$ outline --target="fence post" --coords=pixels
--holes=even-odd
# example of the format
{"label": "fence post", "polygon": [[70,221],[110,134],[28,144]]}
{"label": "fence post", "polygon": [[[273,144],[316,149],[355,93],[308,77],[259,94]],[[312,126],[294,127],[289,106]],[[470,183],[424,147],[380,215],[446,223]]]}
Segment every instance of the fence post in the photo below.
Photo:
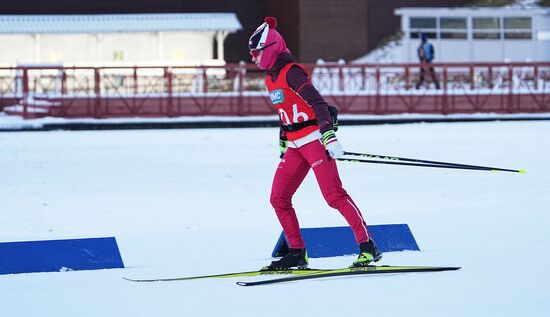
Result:
{"label": "fence post", "polygon": [[488,67],[488,79],[489,85],[488,85],[491,90],[494,86],[493,83],[493,68],[491,64],[489,64]]}
{"label": "fence post", "polygon": [[168,96],[167,97],[167,113],[168,117],[172,117],[174,116],[173,109],[173,87],[172,89],[173,82],[172,73],[168,67],[164,67],[164,75],[166,79],[167,91]]}
{"label": "fence post", "polygon": [[405,66],[404,76],[405,82],[405,90],[409,90],[412,87],[410,83],[410,71],[409,66]]}
{"label": "fence post", "polygon": [[67,87],[66,83],[67,79],[66,69],[64,68],[62,69],[61,78],[61,95],[63,96],[67,94]]}
{"label": "fence post", "polygon": [[[201,67],[202,71],[203,85],[203,92],[206,93],[208,92],[208,82],[206,66],[202,65]],[[206,99],[206,94],[205,97]]]}
{"label": "fence post", "polygon": [[65,106],[64,100],[64,96],[67,95],[67,85],[66,80],[67,82],[67,76],[66,69],[63,67],[61,71],[61,98],[59,98],[61,113],[63,113],[63,116],[67,116],[67,109]]}
{"label": "fence post", "polygon": [[443,78],[442,83],[443,87],[442,106],[442,113],[445,115],[449,114],[448,113],[448,101],[447,88],[448,74],[448,70],[447,65],[444,65],[443,68]]}
{"label": "fence post", "polygon": [[29,83],[28,68],[23,68],[22,80],[23,96],[23,104],[22,102],[23,108],[23,117],[28,120],[28,109],[29,89]]}
{"label": "fence post", "polygon": [[244,88],[244,81],[246,77],[247,71],[245,62],[241,61],[238,66],[237,68],[238,78],[238,83],[237,90],[238,88],[237,103],[237,112],[238,116],[243,115],[244,109],[244,98],[243,94]]}
{"label": "fence post", "polygon": [[537,91],[539,86],[538,84],[539,76],[538,69],[538,65],[534,65],[534,72],[533,76],[534,84],[534,90]]}
{"label": "fence post", "polygon": [[475,83],[474,72],[474,68],[473,64],[470,63],[469,73],[470,79],[470,89],[473,90],[475,89]]}
{"label": "fence post", "polygon": [[361,89],[364,90],[368,89],[367,88],[367,78],[366,67],[364,66],[361,67],[362,77],[362,85]]}
{"label": "fence post", "polygon": [[94,117],[96,118],[100,118],[101,116],[100,105],[101,107],[101,92],[100,94],[101,88],[101,82],[100,84],[101,79],[100,75],[100,71],[98,67],[94,67],[94,84],[95,82],[94,89],[95,96],[94,113]]}
{"label": "fence post", "polygon": [[509,91],[507,100],[508,102],[507,109],[508,113],[512,113],[513,109],[513,67],[512,65],[508,65],[508,69],[509,85]]}
{"label": "fence post", "polygon": [[343,67],[342,65],[338,65],[338,69],[339,83],[339,89],[342,94],[345,90],[345,80],[343,72]]}
{"label": "fence post", "polygon": [[376,87],[375,106],[375,114],[380,114],[381,110],[381,82],[380,84],[381,78],[381,73],[379,64],[376,65],[375,74]]}
{"label": "fence post", "polygon": [[[137,104],[136,100],[138,95],[139,90],[138,83],[138,76],[137,65],[134,65],[133,70],[133,94],[131,99],[132,101],[131,112],[133,115],[137,115]],[[122,88],[124,89],[124,85]]]}

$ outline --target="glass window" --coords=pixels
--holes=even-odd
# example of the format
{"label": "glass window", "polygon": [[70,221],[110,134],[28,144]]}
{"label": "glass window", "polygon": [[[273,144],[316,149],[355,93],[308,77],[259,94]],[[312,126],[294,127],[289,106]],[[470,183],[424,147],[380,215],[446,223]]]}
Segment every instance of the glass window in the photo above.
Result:
{"label": "glass window", "polygon": [[500,18],[473,18],[473,25],[474,29],[500,29]]}
{"label": "glass window", "polygon": [[443,39],[467,39],[467,33],[463,32],[441,32],[440,34],[440,38]]}
{"label": "glass window", "polygon": [[410,38],[415,39],[419,39],[420,37],[420,33],[422,33],[426,34],[427,38],[430,39],[435,39],[437,38],[437,34],[434,32],[411,32],[410,34]]}
{"label": "glass window", "polygon": [[426,28],[430,29],[434,29],[437,27],[436,22],[436,18],[420,17],[411,17],[410,20],[410,28],[413,29],[426,29]]}
{"label": "glass window", "polygon": [[532,34],[531,30],[532,26],[532,19],[529,17],[506,17],[503,19],[504,33],[504,38],[514,40],[527,40],[532,39]]}
{"label": "glass window", "polygon": [[440,26],[439,35],[441,39],[446,39],[451,40],[455,39],[458,40],[467,39],[467,22],[466,18],[462,17],[441,17],[439,23],[440,21]]}
{"label": "glass window", "polygon": [[530,32],[505,32],[504,37],[505,39],[509,39],[524,40],[532,39],[532,33]]}
{"label": "glass window", "polygon": [[474,40],[475,39],[486,40],[497,40],[501,38],[501,36],[500,32],[475,32],[473,35]]}
{"label": "glass window", "polygon": [[481,17],[479,18],[473,18],[473,29],[474,27],[473,39],[482,40],[498,40],[502,38],[502,36],[500,28],[501,24],[501,17]]}
{"label": "glass window", "polygon": [[443,29],[466,29],[467,27],[466,18],[446,18],[442,17],[440,20],[440,28]]}
{"label": "glass window", "polygon": [[532,27],[532,22],[530,17],[512,17],[510,18],[504,18],[504,20],[503,24],[505,29],[531,29]]}

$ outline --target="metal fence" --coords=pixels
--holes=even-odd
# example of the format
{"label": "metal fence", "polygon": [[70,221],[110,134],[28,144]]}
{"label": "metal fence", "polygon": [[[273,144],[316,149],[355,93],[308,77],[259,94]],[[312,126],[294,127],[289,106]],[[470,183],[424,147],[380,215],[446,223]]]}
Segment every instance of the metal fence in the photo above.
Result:
{"label": "metal fence", "polygon": [[[165,117],[218,115],[233,116],[266,115],[274,114],[264,84],[265,74],[253,65],[242,63],[223,66],[183,67],[165,66],[101,67],[77,67],[43,66],[0,68],[0,106],[6,113],[19,114],[27,118],[44,116],[105,118],[120,117]],[[311,80],[328,102],[337,106],[341,113],[366,114],[430,113],[437,114],[468,113],[533,113],[550,111],[550,63],[539,63],[433,64],[437,86],[429,74],[429,67],[425,68],[426,81],[419,86],[421,64],[304,64],[311,74]]]}

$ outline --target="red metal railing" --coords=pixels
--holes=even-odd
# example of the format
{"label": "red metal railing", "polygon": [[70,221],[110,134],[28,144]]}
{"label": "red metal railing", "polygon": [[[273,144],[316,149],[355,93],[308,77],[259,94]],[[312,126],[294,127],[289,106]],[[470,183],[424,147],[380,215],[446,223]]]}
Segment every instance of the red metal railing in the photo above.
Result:
{"label": "red metal railing", "polygon": [[[220,115],[229,116],[270,115],[274,113],[264,86],[264,74],[253,65],[239,64],[231,64],[224,66],[181,67],[165,66],[103,67],[24,67],[0,68],[0,106],[6,113],[19,114],[27,118],[43,116],[108,118],[117,117],[163,117]],[[417,64],[309,64],[304,66],[311,72],[312,81],[328,102],[337,106],[341,113],[366,114],[428,113],[441,114],[488,112],[505,113],[533,113],[550,111],[550,63],[494,63],[458,64],[433,64],[441,88],[437,90],[426,71],[426,84],[416,89],[421,67]]]}

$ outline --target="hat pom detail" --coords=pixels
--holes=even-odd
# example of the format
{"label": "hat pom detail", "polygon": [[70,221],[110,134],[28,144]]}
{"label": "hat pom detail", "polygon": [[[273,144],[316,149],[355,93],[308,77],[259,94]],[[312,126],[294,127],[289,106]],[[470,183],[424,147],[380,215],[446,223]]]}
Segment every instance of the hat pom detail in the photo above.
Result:
{"label": "hat pom detail", "polygon": [[277,25],[277,19],[275,17],[267,16],[266,18],[265,16],[264,23],[265,21],[268,25],[270,29],[275,29]]}

